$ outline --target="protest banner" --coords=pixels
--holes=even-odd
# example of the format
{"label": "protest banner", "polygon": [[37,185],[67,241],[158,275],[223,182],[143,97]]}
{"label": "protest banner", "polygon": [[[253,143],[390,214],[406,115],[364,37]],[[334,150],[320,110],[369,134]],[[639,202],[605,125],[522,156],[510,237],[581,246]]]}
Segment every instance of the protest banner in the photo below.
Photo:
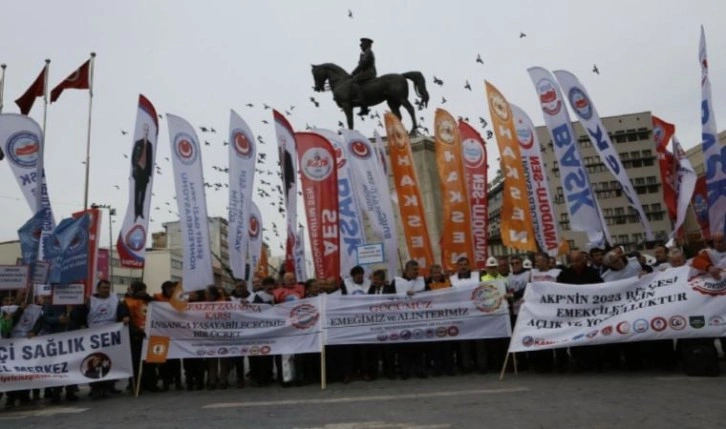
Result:
{"label": "protest banner", "polygon": [[85,295],[85,286],[82,282],[77,284],[54,285],[52,288],[52,301],[53,305],[79,305],[84,303]]}
{"label": "protest banner", "polygon": [[0,340],[0,392],[88,383],[128,378],[133,376],[128,329],[121,322],[96,328],[35,337],[30,339],[17,338]]}
{"label": "protest banner", "polygon": [[236,302],[210,302],[188,303],[179,311],[166,302],[153,302],[149,307],[146,328],[147,339],[142,354],[147,362],[162,362],[168,359],[187,358],[227,357],[308,353],[319,352],[321,345],[321,298],[310,298],[277,304],[273,306],[262,304],[251,304]]}
{"label": "protest banner", "polygon": [[14,290],[28,287],[30,274],[29,265],[0,265],[0,290]]}
{"label": "protest banner", "polygon": [[597,344],[678,338],[698,338],[721,337],[726,335],[726,278],[717,281],[707,274],[698,274],[687,265],[643,276],[600,284],[583,286],[561,284],[550,282],[533,282],[527,287],[509,348],[509,352],[517,352]]}
{"label": "protest banner", "polygon": [[492,283],[483,284],[418,293],[412,297],[397,295],[327,295],[325,316],[326,345],[349,344],[378,344],[508,337],[512,334],[507,303],[503,296],[505,292],[500,286]]}

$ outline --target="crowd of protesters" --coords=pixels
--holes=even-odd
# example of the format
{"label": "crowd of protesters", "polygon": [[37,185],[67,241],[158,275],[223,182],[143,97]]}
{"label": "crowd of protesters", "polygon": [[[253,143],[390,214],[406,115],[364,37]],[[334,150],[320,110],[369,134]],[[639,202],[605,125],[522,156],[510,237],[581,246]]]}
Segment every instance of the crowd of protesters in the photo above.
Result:
{"label": "crowd of protesters", "polygon": [[[421,277],[417,261],[406,262],[401,277],[386,280],[386,270],[376,270],[367,277],[362,267],[355,266],[343,280],[310,280],[300,284],[292,273],[285,273],[278,278],[254,276],[250,286],[240,280],[230,292],[214,285],[188,295],[189,302],[234,300],[243,302],[273,304],[316,296],[321,293],[360,294],[405,294],[411,296],[424,291],[476,284],[482,281],[500,282],[506,293],[513,325],[529,282],[546,280],[585,286],[641,275],[654,271],[686,265],[719,279],[724,275],[723,265],[726,258],[726,240],[719,234],[708,247],[689,260],[680,249],[657,246],[654,250],[654,261],[647,263],[643,255],[637,253],[625,254],[622,248],[603,249],[593,248],[589,252],[571,251],[567,256],[567,265],[559,265],[556,259],[543,253],[534,254],[533,262],[526,256],[490,257],[483,272],[474,271],[466,257],[459,258],[456,272],[445,273],[439,265],[430,266],[430,277]],[[139,378],[138,367],[143,364],[140,383],[141,393],[174,390],[208,390],[266,386],[276,383],[287,387],[321,382],[321,354],[303,354],[292,357],[260,356],[172,360],[159,364],[140,362],[147,308],[151,301],[172,301],[177,283],[170,281],[164,283],[159,294],[150,297],[143,282],[133,282],[124,297],[113,295],[109,281],[101,280],[97,285],[96,292],[83,306],[54,306],[47,297],[39,297],[30,305],[24,290],[4,299],[1,325],[3,338],[26,338],[121,322],[129,326],[135,379]],[[379,377],[405,380],[411,377],[423,378],[498,371],[504,364],[509,338],[498,339],[388,344],[326,346],[327,381],[332,382],[372,381]],[[530,370],[543,373],[556,372],[603,371],[607,369],[634,370],[650,369],[675,370],[679,365],[678,341],[659,340],[555,349],[517,355],[518,370]],[[29,404],[45,399],[52,404],[79,400],[78,385],[10,392],[6,393],[6,409]],[[113,380],[90,383],[89,397],[100,399],[123,393]],[[126,382],[125,391],[134,392],[134,379]]]}

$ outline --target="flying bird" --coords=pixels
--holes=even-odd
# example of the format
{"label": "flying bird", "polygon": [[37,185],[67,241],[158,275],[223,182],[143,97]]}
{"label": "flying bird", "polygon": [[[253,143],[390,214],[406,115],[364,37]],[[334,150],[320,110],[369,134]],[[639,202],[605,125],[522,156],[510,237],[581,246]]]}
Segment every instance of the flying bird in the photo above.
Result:
{"label": "flying bird", "polygon": [[128,132],[122,129],[121,130],[121,134],[125,136],[126,134],[127,136]]}
{"label": "flying bird", "polygon": [[269,124],[270,123],[266,120],[263,120],[261,121],[265,124]]}
{"label": "flying bird", "polygon": [[253,108],[254,106],[255,105],[251,103],[247,103],[246,106],[246,107]]}
{"label": "flying bird", "polygon": [[447,101],[447,99],[446,98],[442,96],[442,99],[441,104],[445,104]]}
{"label": "flying bird", "polygon": [[444,81],[440,79],[435,76],[433,76],[434,85],[435,84],[436,84],[440,86],[443,86]]}
{"label": "flying bird", "polygon": [[484,63],[483,59],[482,59],[480,54],[477,54],[476,62],[481,64],[485,64]]}
{"label": "flying bird", "polygon": [[270,109],[270,106],[264,103],[263,104],[263,108],[266,110]]}
{"label": "flying bird", "polygon": [[162,114],[158,114],[159,119],[163,119],[163,115]]}
{"label": "flying bird", "polygon": [[295,109],[295,106],[293,105],[291,105],[289,110],[291,111]]}
{"label": "flying bird", "polygon": [[472,89],[468,80],[467,79],[464,87],[464,88],[469,90],[470,92]]}
{"label": "flying bird", "polygon": [[486,134],[486,138],[489,139],[491,139],[493,136],[493,132],[491,130],[487,130]]}
{"label": "flying bird", "polygon": [[599,70],[597,66],[598,65],[593,65],[593,67],[592,72],[599,75]]}
{"label": "flying bird", "polygon": [[211,126],[210,130],[212,133],[216,133],[216,130],[212,127]]}
{"label": "flying bird", "polygon": [[342,121],[338,121],[338,127],[343,128],[344,126],[343,122]]}
{"label": "flying bird", "polygon": [[198,128],[204,133],[208,132],[210,130],[207,127],[201,126]]}
{"label": "flying bird", "polygon": [[481,124],[482,128],[486,128],[488,124],[488,123],[483,117],[479,117],[479,120]]}
{"label": "flying bird", "polygon": [[120,189],[119,185],[114,185],[114,186],[117,190],[121,190]]}
{"label": "flying bird", "polygon": [[527,37],[527,36],[524,32],[520,32],[519,38],[521,39],[522,38]]}
{"label": "flying bird", "polygon": [[211,146],[211,143],[205,140],[205,142],[204,142],[206,146]]}
{"label": "flying bird", "polygon": [[128,159],[128,155],[127,154],[123,154],[124,158],[127,159]]}
{"label": "flying bird", "polygon": [[314,107],[319,107],[319,103],[314,97],[310,97],[310,101],[316,106]]}
{"label": "flying bird", "polygon": [[351,19],[353,19],[353,14],[352,10],[348,9],[348,17]]}
{"label": "flying bird", "polygon": [[285,115],[287,116],[291,116],[292,114],[290,111],[286,110],[285,111]]}

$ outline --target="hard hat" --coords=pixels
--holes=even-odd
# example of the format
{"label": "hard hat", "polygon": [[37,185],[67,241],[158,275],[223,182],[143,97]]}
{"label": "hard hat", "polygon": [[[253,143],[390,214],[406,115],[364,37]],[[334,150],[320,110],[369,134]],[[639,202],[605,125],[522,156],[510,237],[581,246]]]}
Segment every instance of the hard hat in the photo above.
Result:
{"label": "hard hat", "polygon": [[525,259],[523,262],[523,268],[528,269],[532,269],[532,263],[529,259]]}
{"label": "hard hat", "polygon": [[486,262],[486,267],[498,267],[498,263],[496,258],[492,256],[493,257],[489,257]]}

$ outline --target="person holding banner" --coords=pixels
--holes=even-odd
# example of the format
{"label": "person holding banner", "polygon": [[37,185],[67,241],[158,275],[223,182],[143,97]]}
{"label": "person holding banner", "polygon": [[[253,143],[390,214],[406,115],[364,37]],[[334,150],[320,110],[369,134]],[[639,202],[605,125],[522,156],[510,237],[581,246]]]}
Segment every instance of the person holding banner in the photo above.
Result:
{"label": "person holding banner", "polygon": [[[276,360],[278,379],[282,386],[286,387],[290,386],[294,383],[300,383],[303,375],[303,363],[302,359],[295,359],[295,355],[276,355]],[[275,289],[273,293],[275,304],[290,301],[302,299],[305,297],[305,288],[303,284],[298,283],[293,272],[286,272],[283,276],[283,282],[282,287]],[[293,364],[291,369],[292,379],[286,381],[283,373],[283,357]]]}
{"label": "person holding banner", "polygon": [[[272,381],[274,360],[274,356],[249,356],[250,372],[250,376],[257,386],[262,387],[268,386]],[[255,304],[265,304],[274,305],[274,298],[273,294],[276,287],[276,283],[274,278],[268,276],[261,280],[261,290],[255,292],[252,302]]]}
{"label": "person holding banner", "polygon": [[[86,300],[86,304],[83,309],[86,313],[82,316],[85,321],[84,325],[90,328],[109,325],[121,321],[127,326],[130,320],[129,316],[125,307],[121,305],[117,296],[111,293],[111,283],[107,280],[100,280],[96,286],[96,293]],[[89,396],[93,399],[99,399],[106,398],[109,393],[121,393],[115,387],[115,380],[91,382],[90,385],[91,391]]]}
{"label": "person holding banner", "polygon": [[[401,374],[401,378],[405,380],[409,378],[412,372],[419,378],[427,378],[426,365],[427,359],[424,346],[420,344],[401,344],[398,348],[398,358]],[[396,277],[392,284],[393,284],[397,294],[412,297],[417,293],[425,291],[426,287],[426,283],[425,278],[419,275],[419,263],[415,260],[409,260],[405,265],[404,271],[402,277]]]}
{"label": "person holding banner", "polygon": [[[433,376],[438,377],[445,373],[451,376],[455,375],[454,366],[454,350],[455,342],[451,341],[445,341],[443,342],[432,342],[422,343],[425,353],[429,354],[433,367]],[[427,291],[447,289],[452,287],[451,281],[444,273],[440,264],[432,264],[430,268],[430,275],[425,286]],[[458,260],[465,259],[467,257],[462,257]]]}
{"label": "person holding banner", "polygon": [[[163,391],[169,391],[171,385],[174,384],[175,390],[179,391],[182,390],[181,371],[181,359],[168,359],[159,365],[158,370],[159,375],[162,381]],[[162,292],[154,295],[154,300],[161,302],[169,302],[172,298],[178,283],[173,281],[166,281],[161,286]]]}
{"label": "person holding banner", "polygon": [[[30,338],[35,336],[35,332],[34,327],[39,324],[42,310],[40,306],[33,304],[28,304],[26,297],[26,290],[20,290],[18,293],[13,304],[5,307],[3,319],[9,320],[2,332],[3,338]],[[29,405],[31,402],[30,390],[8,391],[7,394],[5,408],[10,409],[14,408],[17,404],[21,405]],[[13,310],[11,315],[10,310]]]}
{"label": "person holding banner", "polygon": [[550,268],[549,259],[549,255],[543,252],[538,252],[535,256],[535,262],[534,267],[531,271],[530,281],[534,282],[537,281],[548,281],[555,282],[561,270],[557,268]]}
{"label": "person holding banner", "polygon": [[[487,369],[486,360],[486,340],[463,340],[458,342],[458,364],[462,373],[470,373],[475,369],[481,373],[485,373]],[[464,255],[457,260],[457,272],[449,278],[454,287],[469,286],[479,284],[481,275],[478,271],[472,271],[469,258]],[[498,277],[496,258],[490,257],[487,261],[487,270],[491,271],[492,276]]]}
{"label": "person holding banner", "polygon": [[[391,380],[395,379],[395,347],[391,344],[382,344],[380,345],[371,345],[368,356],[363,360],[368,364],[368,374],[373,378],[377,377],[378,371],[379,355],[383,365],[383,372],[386,377]],[[375,271],[371,275],[371,285],[368,292],[369,295],[396,294],[395,286],[386,282],[386,270],[380,269]]]}
{"label": "person holding banner", "polygon": [[692,267],[700,271],[705,272],[712,276],[715,280],[720,280],[726,269],[726,239],[722,233],[715,233],[712,238],[712,246],[708,248],[701,250],[691,263]]}
{"label": "person holding banner", "polygon": [[[46,335],[77,330],[81,328],[83,322],[82,317],[83,311],[81,307],[70,305],[53,305],[51,300],[48,300],[43,306],[42,316],[40,320],[40,330],[34,332],[38,335]],[[67,385],[65,388],[65,399],[70,402],[75,402],[79,400],[77,393],[79,390],[77,385]],[[54,387],[45,391],[50,393],[50,403],[58,405],[61,401],[61,394],[64,387]]]}
{"label": "person holding banner", "polygon": [[[591,267],[587,265],[587,258],[584,252],[577,250],[571,250],[568,256],[569,266],[562,270],[557,278],[557,282],[561,283],[577,285],[589,285],[603,283],[602,279],[596,268]],[[602,359],[600,351],[596,346],[584,346],[580,347],[574,347],[570,349],[574,359],[581,369],[585,368],[602,367]],[[567,370],[568,360],[567,349],[559,348],[555,350],[556,363],[559,372],[563,372]]]}
{"label": "person holding banner", "polygon": [[[129,325],[130,341],[133,367],[134,371],[134,381],[138,383],[139,377],[139,370],[143,345],[143,341],[146,336],[145,329],[148,306],[153,299],[147,292],[147,288],[146,284],[140,281],[133,281],[129,287],[129,294],[125,297],[122,305],[126,307],[124,311],[128,313],[130,321]],[[156,368],[155,364],[143,362],[143,368],[141,378],[141,389],[151,392],[158,392]]]}
{"label": "person holding banner", "polygon": [[[340,359],[342,374],[342,380],[344,384],[349,384],[356,373],[360,374],[364,381],[370,381],[371,377],[364,369],[364,363],[360,360],[363,354],[363,350],[368,345],[341,345],[330,347],[334,357],[336,354]],[[371,286],[371,280],[365,278],[365,271],[362,266],[358,265],[352,267],[349,273],[350,277],[342,279],[340,286],[341,293],[344,295],[363,295],[367,293]]]}
{"label": "person holding banner", "polygon": [[640,263],[637,258],[629,258],[625,256],[620,256],[616,251],[612,250],[605,254],[603,261],[605,268],[601,275],[604,282],[609,282],[642,275],[643,270]]}

